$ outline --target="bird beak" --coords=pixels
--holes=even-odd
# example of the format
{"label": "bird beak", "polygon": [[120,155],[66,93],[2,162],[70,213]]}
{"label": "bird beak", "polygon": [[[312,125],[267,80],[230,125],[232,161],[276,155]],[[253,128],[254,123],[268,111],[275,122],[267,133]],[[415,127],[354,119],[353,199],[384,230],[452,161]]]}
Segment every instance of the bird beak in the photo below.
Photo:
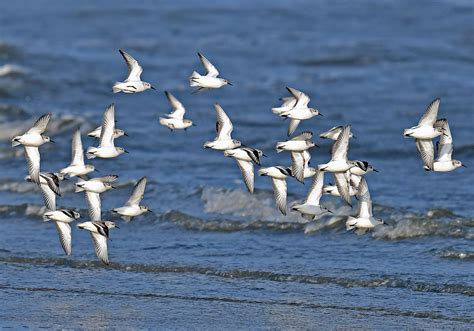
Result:
{"label": "bird beak", "polygon": [[124,132],[124,136],[130,137],[129,136],[128,134]]}
{"label": "bird beak", "polygon": [[50,142],[54,144],[56,142],[54,140],[50,139]]}
{"label": "bird beak", "polygon": [[321,113],[317,114],[320,116],[324,116],[323,117],[325,116]]}
{"label": "bird beak", "polygon": [[357,139],[357,138],[354,134],[352,137],[353,139]]}
{"label": "bird beak", "polygon": [[130,153],[126,150],[124,150],[124,153]]}
{"label": "bird beak", "polygon": [[467,166],[463,164],[460,166],[467,168]]}
{"label": "bird beak", "polygon": [[268,157],[266,154],[262,153],[263,158],[264,157]]}
{"label": "bird beak", "polygon": [[374,173],[375,172],[379,172],[377,169],[373,168]]}
{"label": "bird beak", "polygon": [[327,210],[328,213],[334,214],[331,210]]}
{"label": "bird beak", "polygon": [[152,213],[154,212],[150,209],[148,209],[148,212],[152,212]]}
{"label": "bird beak", "polygon": [[230,82],[227,82],[228,85],[232,86],[234,85]]}
{"label": "bird beak", "polygon": [[119,229],[121,228],[115,225],[115,228]]}
{"label": "bird beak", "polygon": [[115,186],[111,186],[112,189],[116,189],[116,187]]}
{"label": "bird beak", "polygon": [[156,91],[156,88],[150,85],[150,88]]}

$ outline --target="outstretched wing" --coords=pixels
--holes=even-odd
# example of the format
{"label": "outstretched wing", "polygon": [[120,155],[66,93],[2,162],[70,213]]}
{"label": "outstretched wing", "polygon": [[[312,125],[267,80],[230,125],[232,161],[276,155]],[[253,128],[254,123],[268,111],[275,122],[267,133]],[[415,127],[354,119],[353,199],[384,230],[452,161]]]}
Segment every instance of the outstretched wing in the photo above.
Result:
{"label": "outstretched wing", "polygon": [[115,126],[115,115],[114,104],[110,104],[106,109],[103,116],[103,120],[101,128],[100,143],[100,147],[114,147],[114,137],[113,137]]}
{"label": "outstretched wing", "polygon": [[362,176],[358,189],[357,197],[359,201],[358,213],[359,217],[366,218],[373,216],[372,211],[372,202],[368,188],[367,182],[366,181]]}
{"label": "outstretched wing", "polygon": [[198,54],[200,60],[206,71],[206,76],[211,77],[217,77],[219,74],[219,72],[213,64],[205,57],[200,53],[198,51],[197,55]]}
{"label": "outstretched wing", "polygon": [[118,50],[124,59],[128,67],[129,71],[127,79],[125,80],[126,82],[131,81],[139,81],[141,80],[140,76],[143,71],[143,69],[137,61],[130,55],[122,50]]}
{"label": "outstretched wing", "polygon": [[302,92],[296,89],[290,87],[286,87],[286,88],[293,97],[296,98],[297,102],[296,103],[294,106],[294,108],[305,108],[309,104],[310,100],[309,96]]}
{"label": "outstretched wing", "polygon": [[304,175],[305,161],[302,152],[291,152],[292,168],[291,167],[293,176],[299,181],[299,182],[304,183]]}
{"label": "outstretched wing", "polygon": [[27,133],[33,133],[42,134],[46,129],[50,119],[52,115],[52,113],[47,113],[43,115],[34,123],[34,124],[32,128],[27,131]]}
{"label": "outstretched wing", "polygon": [[431,139],[416,139],[416,143],[417,149],[419,152],[423,161],[425,167],[426,167],[430,170],[434,169],[433,168],[434,158],[434,150],[433,143]]}
{"label": "outstretched wing", "polygon": [[287,133],[288,136],[291,136],[297,128],[301,120],[295,119],[290,119],[290,120]]}
{"label": "outstretched wing", "polygon": [[45,205],[48,210],[55,211],[56,209],[56,195],[47,184],[40,184],[40,187],[43,199]]}
{"label": "outstretched wing", "polygon": [[245,161],[237,159],[236,160],[236,161],[240,169],[245,183],[247,188],[250,193],[253,193],[254,189],[254,167],[252,162],[250,161]]}
{"label": "outstretched wing", "polygon": [[71,165],[76,166],[83,166],[84,164],[84,159],[83,148],[80,129],[78,129],[74,132],[72,140],[72,160]]}
{"label": "outstretched wing", "polygon": [[309,131],[305,131],[292,138],[291,140],[296,141],[302,141],[311,140],[313,136],[313,133]]}
{"label": "outstretched wing", "polygon": [[113,182],[118,179],[118,176],[116,175],[105,175],[107,176],[97,177],[90,179],[92,181],[98,181],[106,183],[110,183]]}
{"label": "outstretched wing", "polygon": [[274,194],[274,196],[277,206],[283,215],[286,215],[287,189],[287,184],[285,179],[282,179],[272,178],[272,183]]}
{"label": "outstretched wing", "polygon": [[101,219],[101,202],[100,195],[97,193],[86,191],[85,190],[86,202],[87,200],[88,210],[89,216],[91,221],[100,221]]}
{"label": "outstretched wing", "polygon": [[453,149],[453,141],[451,133],[447,119],[440,119],[435,122],[435,127],[443,127],[444,131],[440,138],[439,142],[437,144],[437,160],[441,162],[447,161],[451,161]]}
{"label": "outstretched wing", "polygon": [[351,206],[352,206],[352,202],[349,190],[349,184],[345,173],[333,173],[335,181],[339,194],[343,200]]}
{"label": "outstretched wing", "polygon": [[306,199],[306,203],[314,205],[319,205],[320,200],[323,193],[324,175],[324,171],[321,171],[317,170],[313,178],[313,181],[309,191]]}
{"label": "outstretched wing", "polygon": [[183,119],[185,113],[185,109],[181,102],[176,99],[170,92],[166,91],[165,90],[165,94],[173,110],[168,116],[170,118],[179,119]]}
{"label": "outstretched wing", "polygon": [[137,183],[135,186],[132,194],[126,203],[127,206],[138,205],[142,199],[143,199],[147,182],[147,177],[142,177]]}
{"label": "outstretched wing", "polygon": [[39,185],[40,183],[40,177],[39,179],[40,171],[40,155],[38,147],[36,147],[24,146],[25,150],[26,157],[29,175],[30,175],[31,181]]}
{"label": "outstretched wing", "polygon": [[92,232],[90,232],[95,248],[96,254],[100,261],[105,264],[107,265],[109,264],[108,253],[107,241],[107,237],[104,236],[98,233]]}
{"label": "outstretched wing", "polygon": [[332,160],[334,161],[338,161],[342,160],[343,161],[347,161],[347,155],[349,146],[349,142],[351,127],[350,125],[346,125],[342,130],[332,148]]}
{"label": "outstretched wing", "polygon": [[226,140],[231,139],[231,134],[233,130],[233,126],[231,121],[230,119],[224,111],[222,107],[217,103],[215,103],[215,108],[217,120],[216,124],[217,138],[217,139],[222,140]]}
{"label": "outstretched wing", "polygon": [[440,103],[440,98],[435,98],[437,99],[433,100],[427,108],[424,114],[420,120],[418,124],[418,125],[423,126],[432,126],[435,124],[437,116]]}
{"label": "outstretched wing", "polygon": [[67,223],[61,222],[54,222],[56,226],[61,244],[66,255],[71,255],[72,249],[71,226]]}

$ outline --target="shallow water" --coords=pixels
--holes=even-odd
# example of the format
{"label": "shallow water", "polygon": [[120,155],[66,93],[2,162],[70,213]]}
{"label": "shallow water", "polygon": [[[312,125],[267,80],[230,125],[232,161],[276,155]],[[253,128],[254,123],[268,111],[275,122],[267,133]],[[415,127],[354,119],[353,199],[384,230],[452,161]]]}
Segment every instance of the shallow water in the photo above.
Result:
{"label": "shallow water", "polygon": [[[102,8],[88,0],[77,4],[15,1],[2,4],[0,46],[0,266],[0,326],[17,327],[235,329],[395,328],[399,327],[442,328],[473,328],[474,276],[473,141],[474,7],[470,1],[365,1],[354,3],[325,1],[209,2],[201,6],[191,1],[171,3],[109,1]],[[355,212],[329,196],[322,199],[337,215],[309,225],[292,212],[285,218],[275,209],[269,178],[256,178],[256,194],[248,195],[234,161],[201,146],[214,135],[214,102],[219,102],[234,122],[235,137],[266,152],[265,166],[289,163],[289,155],[275,153],[274,143],[285,138],[287,124],[269,111],[286,92],[285,85],[306,91],[324,116],[304,122],[299,129],[319,133],[337,125],[351,123],[357,139],[351,141],[350,158],[368,160],[380,171],[367,177],[377,215],[391,224],[362,237],[344,231],[345,216]],[[154,212],[132,222],[111,233],[109,267],[101,266],[97,261],[88,234],[73,228],[73,256],[64,258],[54,226],[42,222],[41,196],[35,187],[22,181],[27,169],[21,148],[11,149],[9,140],[45,112],[55,113],[48,131],[57,144],[42,147],[42,170],[56,170],[69,164],[71,133],[79,124],[84,132],[99,125],[105,106],[115,101],[118,125],[131,135],[116,142],[131,152],[114,160],[93,160],[101,174],[119,174],[119,189],[103,194],[103,218],[116,219],[109,211],[126,201],[135,180],[145,175],[150,179],[144,201]],[[448,117],[454,137],[454,156],[469,166],[448,174],[424,172],[413,142],[402,137],[403,129],[415,124],[430,100],[441,96],[440,117]],[[195,52],[202,51],[235,86],[191,96],[186,77],[194,70],[201,68]],[[143,78],[160,90],[135,95],[111,94],[112,83],[123,78],[127,70],[117,50],[127,49],[144,66]],[[162,90],[172,91],[188,109],[187,116],[198,125],[185,132],[170,132],[158,124],[158,116],[170,111]],[[82,194],[73,194],[72,180],[65,182],[59,206],[80,208],[85,214],[86,205]],[[321,148],[313,150],[312,165],[325,162],[329,156],[329,142],[316,139]],[[303,199],[309,186],[289,181],[289,203]],[[94,142],[83,136],[85,148]]]}

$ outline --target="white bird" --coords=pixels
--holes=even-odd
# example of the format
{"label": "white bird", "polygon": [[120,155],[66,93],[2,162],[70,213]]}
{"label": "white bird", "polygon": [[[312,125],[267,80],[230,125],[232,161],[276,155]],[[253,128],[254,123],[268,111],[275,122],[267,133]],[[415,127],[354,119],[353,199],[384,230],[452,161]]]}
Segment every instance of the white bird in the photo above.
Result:
{"label": "white bird", "polygon": [[286,88],[292,96],[282,100],[284,101],[281,107],[272,108],[272,112],[284,118],[289,118],[290,121],[287,133],[289,137],[296,129],[301,121],[302,120],[306,120],[318,115],[323,116],[317,109],[313,108],[308,108],[308,106],[310,99],[308,95],[296,89],[290,87],[286,87]]}
{"label": "white bird", "polygon": [[233,157],[236,161],[240,169],[244,179],[247,188],[250,193],[253,193],[254,189],[254,168],[253,164],[259,165],[261,164],[260,159],[264,155],[261,150],[255,149],[248,147],[241,147],[233,149],[224,151],[224,155],[228,157]]}
{"label": "white bird", "polygon": [[320,200],[323,193],[324,175],[324,171],[317,171],[313,178],[313,182],[311,186],[306,199],[303,204],[294,205],[291,210],[298,211],[302,217],[308,220],[316,220],[326,213],[330,213],[332,212],[325,207],[320,205]]}
{"label": "white bird", "polygon": [[193,121],[184,118],[186,110],[180,101],[179,101],[169,92],[165,90],[165,94],[173,110],[170,114],[166,115],[166,117],[160,117],[159,122],[163,125],[167,127],[172,131],[175,129],[182,129],[186,130],[189,127],[193,125]]}
{"label": "white bird", "polygon": [[282,214],[286,216],[287,210],[286,211],[287,191],[287,187],[286,178],[291,175],[291,169],[279,166],[272,166],[274,167],[263,168],[258,171],[259,176],[268,176],[272,178],[272,184],[273,188],[274,196],[277,206]]}
{"label": "white bird", "polygon": [[304,183],[304,179],[314,176],[317,170],[313,167],[309,167],[311,157],[310,153],[306,150],[302,152],[291,152],[292,166],[292,175],[300,182]]}
{"label": "white bird", "polygon": [[283,142],[277,142],[276,147],[277,152],[279,153],[283,151],[298,152],[302,152],[307,150],[313,147],[319,147],[311,140],[313,135],[311,131],[305,131],[300,134],[287,141]]}
{"label": "white bird", "polygon": [[434,149],[431,140],[417,140],[417,146],[424,162],[424,169],[428,171],[443,172],[447,172],[452,171],[460,167],[465,167],[461,161],[457,160],[452,160],[453,142],[451,133],[447,119],[441,119],[436,121],[435,126],[443,128],[443,135],[440,136],[440,140],[437,143],[437,157],[434,161]]}
{"label": "white bird", "polygon": [[139,63],[130,55],[122,50],[118,50],[124,59],[128,67],[128,76],[125,81],[121,82],[116,82],[113,86],[113,92],[116,93],[120,92],[129,93],[133,93],[142,92],[148,89],[155,89],[150,83],[142,81],[140,77],[143,71],[143,69]]}
{"label": "white bird", "polygon": [[435,127],[435,123],[437,118],[438,111],[440,103],[440,99],[436,98],[428,107],[419,122],[418,125],[404,130],[404,137],[410,137],[421,140],[430,140],[434,138],[443,134],[444,129],[441,127]]}
{"label": "white bird", "polygon": [[22,135],[14,137],[12,140],[12,146],[14,147],[20,145],[20,144],[25,146],[32,147],[38,147],[48,142],[54,142],[47,136],[43,135],[46,129],[50,119],[53,113],[48,113],[41,116],[27,132]]}
{"label": "white bird", "polygon": [[107,265],[109,264],[107,239],[109,238],[109,230],[113,228],[119,228],[115,223],[108,221],[93,221],[91,222],[87,222],[81,223],[77,225],[78,228],[86,230],[90,232],[95,248],[96,254],[101,262]]}
{"label": "white bird", "polygon": [[219,73],[217,69],[208,59],[198,52],[199,58],[206,71],[206,75],[201,75],[194,70],[189,79],[191,87],[199,87],[193,92],[195,93],[211,89],[215,89],[220,88],[226,85],[232,85],[228,80],[218,77]]}
{"label": "white bird", "polygon": [[140,215],[146,212],[151,211],[148,207],[139,205],[144,196],[146,186],[147,182],[147,177],[142,177],[137,183],[134,188],[132,194],[126,203],[125,206],[113,209],[111,210],[120,215],[124,220],[128,222],[132,220],[132,218]]}
{"label": "white bird", "polygon": [[[337,139],[339,135],[342,131],[344,127],[342,126],[337,126],[332,128],[327,131],[320,134],[320,138],[324,139],[337,140]],[[349,138],[356,138],[351,131]]]}
{"label": "white bird", "polygon": [[124,148],[120,147],[115,147],[114,141],[115,115],[114,104],[110,104],[106,109],[103,116],[102,129],[100,138],[100,142],[98,147],[89,147],[87,150],[87,158],[92,159],[97,157],[102,158],[113,158],[118,156],[124,153],[128,153]]}
{"label": "white bird", "polygon": [[377,225],[381,224],[385,224],[384,220],[373,218],[372,203],[366,180],[362,176],[359,186],[357,195],[359,203],[358,204],[358,213],[356,217],[349,216],[346,222],[346,230],[356,230],[356,234],[363,234]]}
{"label": "white bird", "polygon": [[215,103],[215,108],[217,120],[216,125],[216,130],[217,134],[216,138],[212,141],[205,143],[203,147],[222,151],[236,148],[241,146],[241,142],[238,140],[232,139],[231,134],[233,130],[233,126],[231,121],[220,105],[217,103]]}
{"label": "white bird", "polygon": [[43,215],[43,221],[54,221],[57,229],[61,245],[66,255],[70,255],[72,251],[71,226],[68,224],[79,218],[80,218],[80,214],[74,210],[66,209],[60,209],[56,210],[47,212]]}
{"label": "white bird", "polygon": [[71,145],[72,153],[72,160],[69,166],[60,170],[61,174],[67,175],[70,177],[81,177],[85,176],[89,173],[95,171],[95,165],[85,165],[84,160],[84,154],[82,142],[81,137],[80,129],[77,129],[74,133],[72,139]]}
{"label": "white bird", "polygon": [[[56,210],[56,195],[61,196],[59,185],[60,181],[64,180],[64,176],[60,173],[56,173],[40,172],[39,175],[39,184],[42,194],[43,199],[45,206],[48,210],[52,211]],[[31,176],[29,175],[25,177],[26,181],[32,182]]]}
{"label": "white bird", "polygon": [[[87,135],[92,138],[96,139],[100,139],[102,128],[102,126],[100,126],[96,128],[88,133]],[[116,139],[123,136],[128,136],[128,135],[124,130],[116,128],[114,128],[113,138]]]}
{"label": "white bird", "polygon": [[31,178],[31,181],[39,185],[40,183],[39,172],[40,174],[40,155],[38,147],[42,145],[47,142],[53,142],[48,136],[42,135],[46,129],[52,114],[48,113],[41,116],[34,124],[34,126],[21,136],[17,136],[12,139],[12,146],[14,147],[20,145],[24,146],[28,169],[29,174]]}
{"label": "white bird", "polygon": [[348,157],[349,139],[351,127],[348,125],[345,126],[332,148],[332,157],[329,163],[319,165],[317,169],[325,171],[332,172],[340,195],[342,199],[351,205],[351,198],[349,190],[349,184],[348,179],[345,173],[351,168],[357,166],[357,161],[348,161]]}
{"label": "white bird", "polygon": [[97,221],[101,220],[101,203],[100,194],[107,191],[115,188],[111,183],[115,181],[119,177],[115,175],[109,175],[102,177],[98,177],[87,180],[80,180],[75,184],[76,188],[75,192],[80,192],[85,191],[86,200],[88,205],[88,210],[91,221]]}

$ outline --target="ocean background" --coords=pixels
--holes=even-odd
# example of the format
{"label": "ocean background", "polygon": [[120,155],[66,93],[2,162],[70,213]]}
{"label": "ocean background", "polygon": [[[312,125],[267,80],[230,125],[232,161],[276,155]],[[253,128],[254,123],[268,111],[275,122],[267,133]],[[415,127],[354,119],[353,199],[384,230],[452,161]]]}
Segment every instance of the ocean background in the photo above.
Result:
{"label": "ocean background", "polygon": [[[303,329],[474,328],[474,130],[474,3],[470,1],[208,1],[201,3],[194,1],[20,1],[3,2],[0,18],[0,327],[203,329]],[[293,212],[284,218],[276,209],[269,178],[256,177],[256,193],[248,194],[235,161],[216,151],[202,149],[203,142],[214,138],[215,115],[213,104],[219,101],[234,123],[234,137],[267,153],[262,165],[289,165],[289,154],[275,152],[275,142],[286,140],[287,123],[270,112],[287,93],[286,85],[305,91],[324,116],[305,121],[298,130],[312,130],[316,136],[336,125],[351,124],[357,139],[351,141],[350,158],[370,161],[380,172],[367,175],[375,215],[391,223],[361,237],[345,231],[345,217],[356,212],[330,196],[321,200],[337,214],[309,224]],[[118,188],[102,195],[104,219],[117,221],[121,229],[112,231],[109,246],[110,267],[101,265],[97,260],[89,234],[73,227],[73,255],[65,257],[54,226],[41,220],[43,202],[38,188],[22,179],[28,172],[22,148],[11,148],[10,139],[27,128],[43,113],[54,112],[47,133],[57,142],[41,147],[42,171],[56,171],[70,163],[70,141],[73,130],[81,125],[84,148],[95,143],[84,134],[99,125],[106,105],[115,102],[117,126],[130,134],[115,142],[131,152],[112,160],[92,160],[100,175],[119,174]],[[402,137],[403,129],[415,125],[433,98],[441,97],[440,118],[448,117],[454,140],[454,157],[468,166],[450,173],[425,173],[413,141]],[[133,95],[111,94],[114,81],[124,79],[128,70],[117,49],[121,48],[133,55],[145,69],[141,79],[152,83],[158,90]],[[193,70],[202,71],[196,52],[206,55],[234,86],[192,95],[187,78]],[[143,203],[154,211],[125,224],[109,211],[125,203],[137,179],[148,175],[149,182]],[[169,90],[188,108],[186,116],[198,125],[186,131],[172,132],[159,124],[158,117],[171,111],[162,91]],[[73,192],[73,179],[63,183],[58,206],[80,209],[87,216],[84,196]],[[315,138],[321,148],[312,150],[312,166],[329,160],[330,142]],[[289,179],[289,205],[304,198],[309,187]]]}

